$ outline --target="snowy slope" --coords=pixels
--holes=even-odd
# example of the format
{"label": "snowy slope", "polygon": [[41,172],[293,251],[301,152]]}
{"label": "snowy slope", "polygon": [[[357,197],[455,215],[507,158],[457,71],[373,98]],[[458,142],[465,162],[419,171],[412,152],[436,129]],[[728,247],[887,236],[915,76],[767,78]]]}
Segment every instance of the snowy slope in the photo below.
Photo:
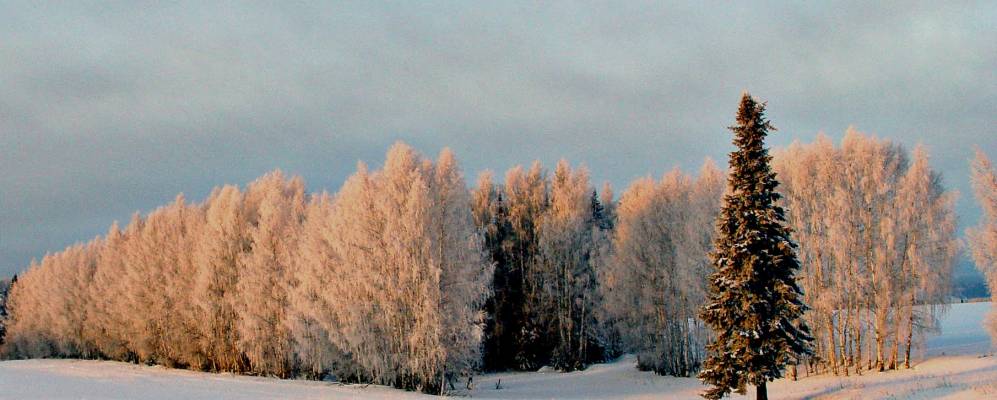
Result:
{"label": "snowy slope", "polygon": [[[203,373],[113,362],[74,360],[26,360],[0,362],[0,399],[386,399],[431,399],[435,397],[375,386],[341,385],[325,382],[298,381]],[[990,341],[980,322],[990,307],[990,303],[954,304],[943,322],[944,333],[928,339],[928,359],[911,370],[866,374],[860,377],[809,376],[796,382],[781,380],[770,385],[770,397],[776,399],[997,399],[997,358],[990,356]],[[697,399],[702,387],[696,379],[663,377],[634,370],[632,358],[624,358],[616,362],[593,366],[587,370],[571,373],[507,373],[475,377],[476,388],[470,396],[484,399]]]}

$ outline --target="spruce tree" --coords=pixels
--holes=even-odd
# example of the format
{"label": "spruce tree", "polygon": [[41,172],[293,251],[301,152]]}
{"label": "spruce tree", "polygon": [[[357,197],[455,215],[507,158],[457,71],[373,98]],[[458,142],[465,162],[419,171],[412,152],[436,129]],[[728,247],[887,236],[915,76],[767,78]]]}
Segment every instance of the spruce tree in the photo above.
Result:
{"label": "spruce tree", "polygon": [[780,196],[775,190],[779,183],[770,167],[771,158],[763,142],[768,132],[774,129],[764,116],[765,104],[756,102],[746,91],[742,97],[735,126],[729,128],[734,133],[737,150],[730,154],[731,173],[728,179],[729,188],[717,224],[717,233],[711,260],[716,269],[709,279],[709,298],[701,313],[702,319],[715,331],[715,338],[707,347],[708,355],[699,379],[712,386],[702,396],[708,399],[718,399],[732,392],[744,394],[748,383],[757,387],[757,400],[767,400],[766,382],[782,376],[782,370],[793,358],[810,353],[810,331],[801,318],[807,308],[802,302],[802,292],[794,276],[800,266],[782,208],[776,204]]}
{"label": "spruce tree", "polygon": [[511,245],[512,228],[508,215],[508,210],[501,191],[489,188],[493,192],[494,198],[488,206],[490,212],[489,220],[481,225],[484,231],[485,245],[495,265],[493,276],[492,295],[486,305],[487,318],[483,350],[483,365],[485,370],[494,371],[513,369],[517,366],[515,357],[518,346],[517,341],[520,333],[516,328],[521,326],[522,316],[522,281],[521,272],[513,264],[508,249]]}
{"label": "spruce tree", "polygon": [[9,281],[0,281],[0,345],[4,344],[4,339],[6,331],[5,325],[8,315],[6,305],[9,294],[13,284],[17,280],[16,275]]}

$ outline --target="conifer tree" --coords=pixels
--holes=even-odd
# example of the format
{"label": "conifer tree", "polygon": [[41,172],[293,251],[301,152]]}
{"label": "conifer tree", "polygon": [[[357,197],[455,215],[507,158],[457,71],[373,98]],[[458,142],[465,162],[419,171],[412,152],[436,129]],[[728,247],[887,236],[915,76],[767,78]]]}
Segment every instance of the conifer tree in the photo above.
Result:
{"label": "conifer tree", "polygon": [[614,201],[614,193],[612,187],[609,182],[604,182],[601,190],[598,194],[598,200],[602,209],[602,221],[600,227],[606,230],[612,230],[615,226],[615,209],[616,205]]}
{"label": "conifer tree", "polygon": [[0,345],[3,345],[4,339],[7,335],[7,318],[11,317],[7,310],[7,300],[10,296],[10,290],[17,281],[17,274],[14,274],[14,276],[8,280],[0,280]]}
{"label": "conifer tree", "polygon": [[16,279],[16,274],[13,279],[9,281],[7,280],[0,280],[0,345],[4,344],[4,339],[6,331],[5,322],[8,316],[6,304],[9,291],[12,284]]}
{"label": "conifer tree", "polygon": [[737,149],[730,154],[729,188],[718,221],[712,261],[716,269],[709,279],[709,298],[701,314],[702,319],[714,330],[716,337],[707,347],[708,355],[699,379],[712,386],[702,396],[708,399],[718,399],[732,392],[744,394],[748,384],[756,386],[758,400],[767,400],[766,382],[782,376],[782,370],[795,355],[809,354],[810,331],[801,318],[806,308],[802,301],[802,292],[795,280],[795,273],[800,267],[785,219],[784,210],[775,203],[781,197],[775,190],[778,185],[764,140],[770,130],[775,130],[764,117],[765,104],[756,102],[748,93],[743,93],[735,126],[731,127]]}
{"label": "conifer tree", "polygon": [[512,263],[511,256],[507,250],[512,246],[512,226],[509,219],[509,213],[501,188],[492,183],[492,173],[486,172],[479,177],[478,185],[473,194],[473,204],[475,223],[483,233],[485,248],[488,252],[494,265],[492,292],[485,306],[487,316],[483,349],[483,367],[487,370],[504,370],[516,367],[516,354],[519,323],[522,319],[522,280],[519,272]]}

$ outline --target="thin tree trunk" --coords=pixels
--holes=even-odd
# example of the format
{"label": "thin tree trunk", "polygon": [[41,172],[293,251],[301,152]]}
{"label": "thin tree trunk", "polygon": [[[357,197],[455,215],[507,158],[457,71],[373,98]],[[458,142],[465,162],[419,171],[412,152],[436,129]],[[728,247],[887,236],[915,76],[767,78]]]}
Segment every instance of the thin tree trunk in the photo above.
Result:
{"label": "thin tree trunk", "polygon": [[839,334],[840,340],[838,343],[839,349],[839,353],[840,357],[838,359],[839,364],[843,367],[843,369],[845,376],[849,375],[848,367],[846,365],[846,335],[845,335],[848,317],[846,313],[845,320],[838,324]]}
{"label": "thin tree trunk", "polygon": [[587,318],[586,317],[586,305],[587,301],[583,293],[582,297],[583,301],[582,302],[579,320],[580,322],[578,329],[579,329],[579,357],[583,363],[587,363],[587,349],[586,326],[585,326]]}
{"label": "thin tree trunk", "polygon": [[911,365],[910,361],[911,359],[911,353],[913,332],[914,328],[913,321],[913,316],[914,312],[913,308],[914,304],[914,293],[911,291],[910,308],[908,315],[908,328],[906,342],[905,356],[904,367],[909,369]]}
{"label": "thin tree trunk", "polygon": [[847,361],[846,368],[850,367],[854,365],[855,358],[854,353],[854,331],[851,312],[849,312],[849,323],[847,327],[846,327],[844,339],[847,344]]}
{"label": "thin tree trunk", "polygon": [[[875,367],[875,349],[871,341],[868,346],[868,365],[867,370],[873,370]],[[872,321],[874,321],[874,316],[872,310],[866,310],[867,320],[867,325],[872,327]]]}
{"label": "thin tree trunk", "polygon": [[[914,313],[914,308],[916,300],[915,294],[916,294],[915,288],[911,287],[910,289],[908,317],[908,327],[906,343],[904,367],[908,369],[910,368],[910,360],[912,343],[912,339],[914,327],[913,317]],[[911,270],[911,277],[913,282],[917,282],[917,274],[916,269],[912,267]],[[907,265],[907,251],[905,251],[903,256],[902,265]],[[905,243],[909,244],[905,236]],[[916,240],[916,234],[912,240]]]}
{"label": "thin tree trunk", "polygon": [[[814,359],[823,355],[824,353],[823,345],[823,341],[821,340],[815,335],[815,341],[814,339],[815,347],[815,352],[813,356],[807,358],[807,375],[809,376],[812,372],[816,374],[814,363]],[[824,327],[816,327],[815,333]]]}
{"label": "thin tree trunk", "polygon": [[766,382],[763,381],[763,382],[759,384],[756,388],[756,400],[768,400]]}
{"label": "thin tree trunk", "polygon": [[876,346],[876,364],[878,372],[883,372],[885,367],[884,352],[885,340],[884,329],[883,325],[885,324],[878,309],[876,312],[875,334]]}
{"label": "thin tree trunk", "polygon": [[831,317],[829,326],[828,324],[829,344],[828,352],[829,358],[829,363],[831,367],[832,371],[834,375],[838,375],[837,363],[836,356],[836,348],[835,331],[833,317]]}
{"label": "thin tree trunk", "polygon": [[863,366],[862,365],[862,333],[861,314],[859,311],[857,319],[858,319],[855,328],[854,326],[855,331],[854,335],[855,339],[855,353],[856,358],[854,366],[856,375],[861,375]]}
{"label": "thin tree trunk", "polygon": [[441,369],[440,380],[440,388],[439,395],[442,396],[446,394],[445,389],[445,381],[446,379],[445,368]]}
{"label": "thin tree trunk", "polygon": [[892,346],[892,353],[890,367],[891,370],[895,370],[899,362],[899,351],[901,344],[901,334],[899,318],[897,318],[897,329],[896,327],[897,332],[895,340],[894,346]]}

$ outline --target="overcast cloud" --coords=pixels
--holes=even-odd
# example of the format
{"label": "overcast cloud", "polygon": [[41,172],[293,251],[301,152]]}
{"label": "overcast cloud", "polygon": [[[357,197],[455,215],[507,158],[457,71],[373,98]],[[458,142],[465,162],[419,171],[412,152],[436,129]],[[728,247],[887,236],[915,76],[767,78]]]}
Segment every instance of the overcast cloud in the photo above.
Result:
{"label": "overcast cloud", "polygon": [[729,131],[739,94],[746,89],[769,103],[769,116],[779,130],[770,140],[775,145],[811,140],[819,131],[839,139],[848,126],[910,145],[925,143],[949,187],[963,192],[957,207],[964,227],[979,218],[968,184],[968,163],[974,143],[997,158],[997,2],[902,2],[894,5],[836,2],[832,5],[807,2],[697,5],[611,2],[585,5],[484,2],[305,5],[290,2],[186,4],[112,2],[44,4],[32,1],[0,4],[0,276],[22,270],[31,259],[105,232],[112,221],[167,203],[180,191],[199,201],[217,184],[248,182],[275,167],[304,177],[311,191],[336,190],[360,159],[378,165],[388,145],[401,138],[429,155],[448,145],[454,149],[470,181],[482,169],[502,170],[537,158],[550,165],[561,157],[588,165],[596,182],[607,180],[620,188],[637,176],[658,175],[676,166],[695,170],[707,155],[722,162],[731,149]]}

